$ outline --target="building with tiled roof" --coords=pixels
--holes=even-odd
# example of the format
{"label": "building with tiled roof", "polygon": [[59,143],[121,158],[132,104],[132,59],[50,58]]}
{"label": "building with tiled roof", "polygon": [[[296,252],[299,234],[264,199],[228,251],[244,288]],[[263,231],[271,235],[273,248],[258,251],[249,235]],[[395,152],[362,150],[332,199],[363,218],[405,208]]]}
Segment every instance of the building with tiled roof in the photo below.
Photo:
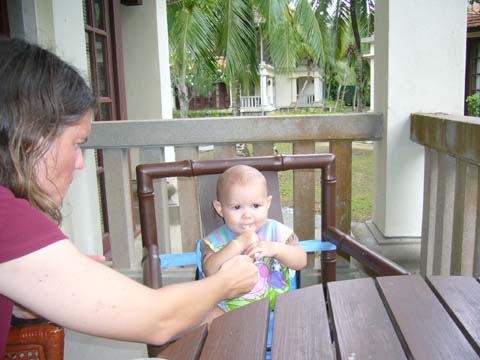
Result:
{"label": "building with tiled roof", "polygon": [[467,28],[468,30],[476,28],[480,29],[480,5],[476,5],[468,8],[467,13]]}

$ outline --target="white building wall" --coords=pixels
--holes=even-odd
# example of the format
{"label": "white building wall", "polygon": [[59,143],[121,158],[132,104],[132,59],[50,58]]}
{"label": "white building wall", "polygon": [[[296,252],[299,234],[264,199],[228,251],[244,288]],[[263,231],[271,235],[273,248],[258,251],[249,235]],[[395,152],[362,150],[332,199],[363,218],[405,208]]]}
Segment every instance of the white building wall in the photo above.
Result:
{"label": "white building wall", "polygon": [[285,73],[283,74],[275,74],[275,93],[276,107],[278,108],[287,107],[291,106],[292,102],[292,95],[291,91],[292,87],[292,81],[290,77]]}
{"label": "white building wall", "polygon": [[423,148],[410,140],[410,114],[414,112],[440,112],[463,114],[463,106],[465,55],[466,1],[446,1],[430,0],[419,1],[415,0],[376,0],[375,21],[375,111],[384,113],[384,139],[376,145],[375,196],[373,221],[385,237],[395,237],[420,236],[422,219],[424,158]]}

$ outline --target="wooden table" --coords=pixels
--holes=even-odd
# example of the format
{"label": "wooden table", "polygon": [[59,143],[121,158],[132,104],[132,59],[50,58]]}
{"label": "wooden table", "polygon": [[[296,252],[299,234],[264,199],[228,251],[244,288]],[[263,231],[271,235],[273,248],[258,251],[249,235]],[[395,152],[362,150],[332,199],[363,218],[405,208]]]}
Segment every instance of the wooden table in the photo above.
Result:
{"label": "wooden table", "polygon": [[[392,276],[373,279],[369,278],[333,282],[328,284],[327,302],[321,285],[311,286],[278,296],[274,315],[271,359],[341,359],[352,360],[375,359],[480,359],[480,283],[475,278],[451,276],[447,277],[434,276],[425,278],[416,276]],[[269,317],[268,301],[264,300],[244,307],[216,319],[209,330],[203,327],[196,330],[166,347],[156,356],[171,359],[265,359]]]}

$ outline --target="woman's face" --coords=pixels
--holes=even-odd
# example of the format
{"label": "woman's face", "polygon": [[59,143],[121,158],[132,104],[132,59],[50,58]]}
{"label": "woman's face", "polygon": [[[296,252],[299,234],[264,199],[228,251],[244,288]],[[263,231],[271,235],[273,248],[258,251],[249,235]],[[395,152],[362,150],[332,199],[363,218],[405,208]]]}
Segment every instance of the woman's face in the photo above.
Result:
{"label": "woman's face", "polygon": [[73,174],[75,170],[84,168],[83,154],[80,146],[86,142],[91,130],[92,111],[88,111],[86,115],[75,125],[67,127],[62,132],[54,141],[44,156],[37,169],[37,174],[39,185],[51,198],[57,205],[61,205],[66,194],[69,186],[73,180]]}

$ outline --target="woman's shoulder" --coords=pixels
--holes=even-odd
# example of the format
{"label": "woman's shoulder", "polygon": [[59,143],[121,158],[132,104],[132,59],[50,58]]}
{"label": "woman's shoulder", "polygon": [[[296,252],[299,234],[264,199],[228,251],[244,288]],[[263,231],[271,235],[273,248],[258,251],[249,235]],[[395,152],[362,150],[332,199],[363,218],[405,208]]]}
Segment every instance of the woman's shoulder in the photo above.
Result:
{"label": "woman's shoulder", "polygon": [[0,229],[2,229],[0,236],[0,262],[24,255],[29,253],[53,242],[67,238],[53,221],[40,211],[32,206],[28,201],[24,199],[16,198],[12,192],[4,187],[0,187]]}
{"label": "woman's shoulder", "polygon": [[0,185],[0,219],[13,218],[20,216],[30,215],[35,216],[46,217],[39,210],[35,208],[25,199],[17,198],[10,189]]}

